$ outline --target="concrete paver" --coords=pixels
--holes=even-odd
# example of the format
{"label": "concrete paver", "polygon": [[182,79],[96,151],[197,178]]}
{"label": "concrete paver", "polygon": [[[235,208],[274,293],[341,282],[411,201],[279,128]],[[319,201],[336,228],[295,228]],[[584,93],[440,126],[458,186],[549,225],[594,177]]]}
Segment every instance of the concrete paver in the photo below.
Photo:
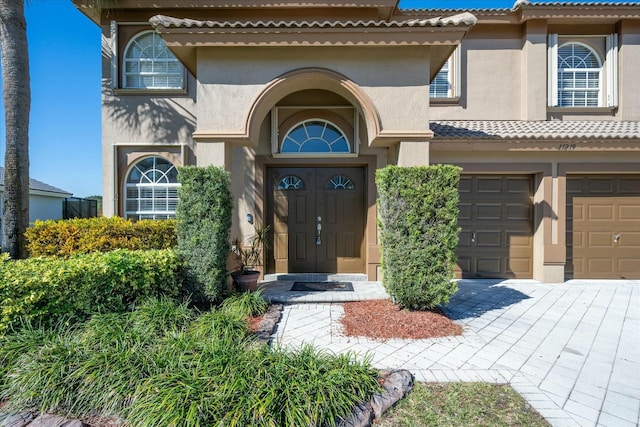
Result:
{"label": "concrete paver", "polygon": [[365,299],[389,298],[378,282],[354,282],[354,293],[346,297],[344,293],[327,292],[315,303],[301,304],[314,301],[314,295],[293,295],[289,291],[291,283],[276,282],[265,289],[269,298],[287,303],[273,337],[274,344],[294,348],[306,343],[313,343],[332,352],[352,352],[358,357],[370,356],[375,368],[402,368],[411,370],[418,381],[437,382],[464,381],[486,381],[494,383],[509,383],[554,426],[638,426],[640,419],[640,281],[571,281],[560,284],[544,284],[533,281],[508,280],[504,281],[462,280],[459,284],[459,291],[444,308],[449,317],[463,326],[463,336],[420,340],[391,340],[384,342],[358,337],[344,337],[339,321],[344,312],[339,301]]}

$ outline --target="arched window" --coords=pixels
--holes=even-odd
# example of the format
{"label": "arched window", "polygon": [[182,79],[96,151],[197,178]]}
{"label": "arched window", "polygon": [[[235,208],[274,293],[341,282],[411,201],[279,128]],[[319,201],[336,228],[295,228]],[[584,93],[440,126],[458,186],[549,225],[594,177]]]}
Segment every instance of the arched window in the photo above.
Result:
{"label": "arched window", "polygon": [[350,153],[351,149],[348,138],[342,130],[330,122],[322,119],[311,119],[299,123],[291,128],[283,138],[280,151],[282,153],[325,153],[329,154],[338,153]]}
{"label": "arched window", "polygon": [[125,217],[136,220],[145,219],[165,219],[175,217],[175,211],[178,201],[177,190],[180,185],[177,179],[177,170],[173,164],[167,160],[159,157],[149,157],[139,161],[132,167],[127,176],[125,186]]}
{"label": "arched window", "polygon": [[304,190],[306,187],[304,181],[298,177],[294,175],[288,175],[281,179],[278,185],[278,190]]}
{"label": "arched window", "polygon": [[600,105],[602,81],[601,83],[602,65],[601,60],[595,52],[589,47],[580,43],[568,43],[558,47],[558,105],[565,107],[597,107]]}
{"label": "arched window", "polygon": [[328,181],[326,185],[326,189],[331,190],[353,190],[355,187],[351,179],[343,175],[335,175]]}
{"label": "arched window", "polygon": [[123,88],[140,89],[183,89],[183,66],[169,50],[158,34],[152,31],[146,31],[133,38],[127,46],[124,53]]}

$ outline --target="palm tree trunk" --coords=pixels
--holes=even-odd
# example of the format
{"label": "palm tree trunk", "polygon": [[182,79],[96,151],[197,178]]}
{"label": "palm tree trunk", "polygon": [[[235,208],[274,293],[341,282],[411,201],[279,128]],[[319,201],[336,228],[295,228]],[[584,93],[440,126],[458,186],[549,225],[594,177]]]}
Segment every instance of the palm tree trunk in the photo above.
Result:
{"label": "palm tree trunk", "polygon": [[29,222],[29,171],[28,138],[30,103],[30,83],[28,49],[26,31],[26,22],[24,14],[24,0],[0,0],[0,44],[6,130],[6,147],[5,158],[2,251],[9,252],[12,259],[25,258],[27,254],[24,234]]}

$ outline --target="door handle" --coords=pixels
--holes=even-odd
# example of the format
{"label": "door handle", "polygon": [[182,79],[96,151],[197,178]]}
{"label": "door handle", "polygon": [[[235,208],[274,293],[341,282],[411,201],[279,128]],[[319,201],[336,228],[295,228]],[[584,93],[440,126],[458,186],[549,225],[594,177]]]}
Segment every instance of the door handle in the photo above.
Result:
{"label": "door handle", "polygon": [[614,243],[618,243],[620,239],[620,233],[616,233],[614,236]]}
{"label": "door handle", "polygon": [[471,243],[475,243],[476,239],[476,232],[472,232],[471,235]]}

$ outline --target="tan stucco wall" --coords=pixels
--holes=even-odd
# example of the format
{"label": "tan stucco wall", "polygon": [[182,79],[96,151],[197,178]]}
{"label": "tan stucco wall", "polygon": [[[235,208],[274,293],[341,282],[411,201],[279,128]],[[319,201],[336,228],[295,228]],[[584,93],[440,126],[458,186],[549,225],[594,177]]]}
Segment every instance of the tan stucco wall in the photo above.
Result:
{"label": "tan stucco wall", "polygon": [[640,78],[637,78],[640,74],[640,23],[629,21],[622,21],[620,26],[621,34],[620,40],[621,46],[619,57],[619,67],[620,71],[619,80],[619,115],[620,120],[640,120]]}
{"label": "tan stucco wall", "polygon": [[347,47],[327,48],[323,47],[259,48],[200,48],[198,52],[198,131],[231,134],[243,132],[247,126],[246,119],[255,101],[268,84],[283,74],[299,69],[312,68],[322,68],[341,74],[356,84],[371,100],[376,108],[383,131],[428,131],[428,103],[424,102],[428,97],[429,49],[425,47],[363,48]]}
{"label": "tan stucco wall", "polygon": [[[618,24],[585,25],[547,24],[546,20],[532,20],[517,26],[476,25],[461,43],[461,67],[462,85],[459,102],[445,105],[433,103],[428,116],[433,120],[640,120],[640,80],[636,71],[640,68],[640,22],[622,19]],[[619,37],[619,107],[614,109],[577,109],[547,108],[547,33],[559,33],[559,43],[574,41],[584,42],[592,47],[604,58],[606,52],[604,36],[618,31]],[[602,79],[603,87],[607,85],[605,72]]]}
{"label": "tan stucco wall", "polygon": [[[429,112],[430,120],[517,120],[521,118],[521,85],[520,81],[522,64],[522,42],[519,36],[511,39],[498,38],[494,35],[488,35],[489,38],[480,38],[472,33],[462,42],[461,49],[462,84],[459,104],[431,108]],[[546,89],[546,81],[541,82]]]}
{"label": "tan stucco wall", "polygon": [[[157,146],[157,151],[166,151],[166,147],[175,145],[177,150],[181,150],[180,146],[195,147],[191,135],[195,129],[196,123],[195,109],[196,103],[196,79],[188,73],[185,74],[186,90],[182,93],[162,94],[157,91],[112,90],[112,68],[111,31],[109,26],[105,24],[102,28],[102,44],[103,48],[102,63],[102,146],[103,168],[103,211],[106,216],[122,214],[116,209],[119,204],[115,190],[120,185],[114,161],[118,150],[116,146],[127,147],[129,153],[133,147],[140,147],[141,152],[150,153],[149,147]],[[122,171],[123,165],[118,166]]]}

